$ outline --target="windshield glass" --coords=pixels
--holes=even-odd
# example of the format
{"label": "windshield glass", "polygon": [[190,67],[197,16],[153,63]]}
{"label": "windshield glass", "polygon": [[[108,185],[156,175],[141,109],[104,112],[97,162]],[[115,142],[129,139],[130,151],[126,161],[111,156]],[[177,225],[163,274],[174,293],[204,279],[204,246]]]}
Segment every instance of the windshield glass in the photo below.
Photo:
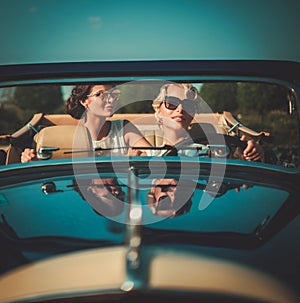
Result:
{"label": "windshield glass", "polygon": [[[296,101],[293,90],[277,84],[252,82],[195,82],[187,84],[182,88],[187,93],[181,93],[172,82],[143,80],[121,83],[114,83],[70,85],[36,85],[0,88],[1,116],[0,124],[1,134],[1,157],[2,163],[10,164],[20,162],[22,151],[26,148],[42,148],[40,158],[44,159],[72,157],[72,153],[78,157],[92,155],[79,153],[79,151],[91,149],[96,150],[95,156],[108,155],[107,149],[115,149],[110,154],[126,154],[130,152],[129,147],[140,147],[139,152],[133,153],[154,156],[167,154],[174,155],[166,149],[158,150],[165,145],[174,145],[186,138],[191,138],[193,142],[206,145],[194,146],[184,144],[180,146],[180,155],[195,155],[203,157],[220,156],[232,159],[256,161],[292,168],[299,166],[298,127]],[[121,138],[111,139],[104,124],[97,133],[86,123],[88,114],[96,107],[103,119],[112,120],[129,120],[148,141],[155,151],[145,150],[147,146],[142,141],[134,141],[125,134],[125,143],[120,142]],[[40,131],[48,126],[77,124],[82,123],[88,127],[87,136],[91,135],[90,146],[81,142],[76,146],[60,146],[60,141],[52,142],[50,137],[59,132],[69,133],[69,129],[49,129],[37,135]],[[258,147],[258,152],[249,157],[242,154],[251,138]],[[216,134],[231,137],[225,142],[211,138]],[[172,134],[178,125],[183,129],[181,135],[174,139]],[[50,150],[50,156],[45,155],[44,147],[53,147],[57,150]],[[216,149],[214,145],[227,145],[227,149]],[[13,150],[11,157],[6,157],[12,146]],[[168,126],[168,121],[176,121],[174,125]],[[192,94],[188,84],[196,92]],[[105,137],[107,142],[99,142]],[[177,111],[182,111],[178,114],[173,114]],[[120,147],[122,143],[125,147]]]}

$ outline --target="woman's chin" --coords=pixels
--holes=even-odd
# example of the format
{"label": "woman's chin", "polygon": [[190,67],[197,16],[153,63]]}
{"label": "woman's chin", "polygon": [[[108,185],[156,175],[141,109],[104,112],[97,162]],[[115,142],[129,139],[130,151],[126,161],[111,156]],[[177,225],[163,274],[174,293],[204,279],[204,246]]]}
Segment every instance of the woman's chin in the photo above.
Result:
{"label": "woman's chin", "polygon": [[171,120],[168,126],[168,127],[177,131],[179,131],[186,130],[187,128],[186,124],[182,121],[178,122],[180,121],[175,121]]}

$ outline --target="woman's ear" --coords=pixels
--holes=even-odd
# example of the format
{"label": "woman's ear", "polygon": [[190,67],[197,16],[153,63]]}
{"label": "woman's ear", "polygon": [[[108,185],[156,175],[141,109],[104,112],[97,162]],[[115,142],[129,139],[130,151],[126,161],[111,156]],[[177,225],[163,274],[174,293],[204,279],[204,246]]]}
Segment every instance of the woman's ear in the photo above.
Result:
{"label": "woman's ear", "polygon": [[86,108],[88,108],[88,103],[86,99],[85,100],[81,100],[79,101],[82,106]]}

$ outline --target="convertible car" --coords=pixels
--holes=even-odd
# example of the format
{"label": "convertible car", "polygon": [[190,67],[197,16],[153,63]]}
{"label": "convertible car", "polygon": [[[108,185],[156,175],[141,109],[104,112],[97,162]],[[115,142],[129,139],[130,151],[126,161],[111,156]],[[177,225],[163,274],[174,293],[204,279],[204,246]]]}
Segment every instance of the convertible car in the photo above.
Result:
{"label": "convertible car", "polygon": [[[223,61],[153,60],[149,61],[89,62],[10,65],[0,66],[1,105],[0,228],[0,302],[149,302],[277,302],[300,302],[300,249],[299,236],[300,230],[299,107],[300,85],[300,63],[284,61]],[[156,121],[151,104],[163,83],[193,83],[202,97],[201,112],[195,116],[189,130],[189,139],[174,146],[163,146],[167,152],[161,156],[130,156],[114,155],[114,148],[109,149],[110,154],[103,156],[101,149],[93,148],[88,131],[65,112],[64,103],[74,85],[85,83],[104,83],[117,85],[120,95],[117,111],[110,119],[126,119],[132,121],[151,144],[150,150],[158,150],[162,148],[163,134]],[[265,157],[256,163],[232,156],[236,150],[246,148],[240,138],[243,134],[262,145]],[[21,163],[20,155],[25,148],[34,148],[38,158],[28,163]],[[89,188],[97,188],[101,199],[92,197]],[[190,141],[201,143],[201,149],[191,146]]]}

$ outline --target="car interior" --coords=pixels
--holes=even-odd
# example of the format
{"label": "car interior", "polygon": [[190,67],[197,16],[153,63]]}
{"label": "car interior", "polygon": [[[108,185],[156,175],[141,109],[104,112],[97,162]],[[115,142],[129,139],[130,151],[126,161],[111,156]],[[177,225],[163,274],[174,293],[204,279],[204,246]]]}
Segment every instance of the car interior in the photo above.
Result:
{"label": "car interior", "polygon": [[[24,149],[32,140],[35,144],[38,158],[42,160],[47,159],[78,157],[87,156],[91,155],[92,145],[91,139],[87,130],[84,126],[78,124],[79,120],[73,118],[69,115],[65,114],[50,114],[36,113],[27,124],[13,134],[1,136],[1,140],[10,143],[7,153],[6,164],[19,163],[21,153]],[[237,120],[230,112],[225,111],[214,113],[201,113],[196,115],[193,120],[189,130],[189,134],[192,139],[202,139],[209,134],[218,134],[232,136],[244,134],[252,137],[258,140],[262,139],[266,141],[270,141],[270,133],[262,131],[258,132],[247,127]],[[154,114],[147,113],[145,114],[116,114],[108,120],[129,120],[136,126],[152,146],[161,146],[163,139],[163,135],[161,130],[157,124]],[[62,137],[56,134],[64,134]]]}

